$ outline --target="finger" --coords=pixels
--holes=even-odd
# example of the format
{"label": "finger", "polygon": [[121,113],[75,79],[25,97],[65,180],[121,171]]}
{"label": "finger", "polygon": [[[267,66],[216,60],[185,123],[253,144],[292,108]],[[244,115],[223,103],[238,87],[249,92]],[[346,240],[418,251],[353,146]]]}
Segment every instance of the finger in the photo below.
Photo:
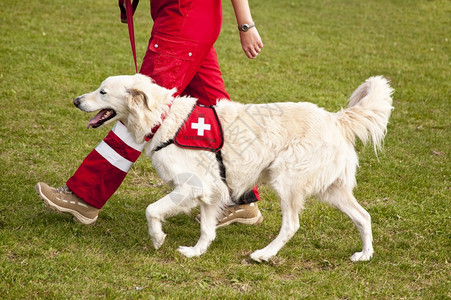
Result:
{"label": "finger", "polygon": [[262,49],[258,45],[253,48],[253,53],[255,53],[255,57],[260,53]]}
{"label": "finger", "polygon": [[258,54],[253,48],[249,50],[250,58],[256,58]]}

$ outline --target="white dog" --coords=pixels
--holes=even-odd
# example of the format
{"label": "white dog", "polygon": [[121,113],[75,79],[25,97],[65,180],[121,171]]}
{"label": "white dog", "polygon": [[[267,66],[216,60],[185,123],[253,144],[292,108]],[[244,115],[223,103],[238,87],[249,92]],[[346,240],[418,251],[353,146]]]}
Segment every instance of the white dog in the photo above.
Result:
{"label": "white dog", "polygon": [[[330,113],[310,103],[243,104],[224,100],[218,101],[216,111],[223,128],[224,144],[221,151],[222,166],[214,152],[181,148],[170,142],[196,104],[196,99],[188,97],[173,97],[175,90],[169,90],[157,85],[148,77],[138,74],[132,76],[119,76],[107,78],[96,91],[76,98],[74,102],[79,109],[86,112],[101,111],[89,123],[95,128],[118,119],[126,126],[137,142],[143,143],[151,130],[160,126],[146,147],[146,153],[160,177],[175,186],[174,191],[147,207],[146,214],[149,231],[154,247],[158,249],[163,243],[166,236],[161,223],[166,217],[185,212],[199,205],[201,213],[201,235],[195,247],[180,247],[179,251],[187,257],[199,256],[204,253],[215,238],[217,217],[225,206],[258,184],[268,183],[279,196],[282,214],[282,223],[279,235],[266,247],[251,254],[252,259],[259,262],[266,261],[277,254],[299,228],[299,214],[302,210],[306,198],[313,195],[318,199],[337,208],[350,217],[360,232],[363,249],[350,257],[352,261],[368,261],[373,255],[371,217],[357,202],[353,194],[358,159],[354,146],[356,136],[365,143],[370,139],[376,149],[381,146],[392,109],[392,89],[383,77],[371,77],[351,95],[349,106],[336,113]],[[226,172],[225,178],[221,177],[221,170]]]}

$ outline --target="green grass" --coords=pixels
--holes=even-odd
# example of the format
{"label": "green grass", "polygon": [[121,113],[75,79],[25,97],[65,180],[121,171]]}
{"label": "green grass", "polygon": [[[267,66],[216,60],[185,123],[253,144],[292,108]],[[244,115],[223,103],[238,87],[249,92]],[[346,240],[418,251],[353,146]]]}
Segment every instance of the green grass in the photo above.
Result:
{"label": "green grass", "polygon": [[[385,151],[376,158],[371,147],[357,146],[360,158],[356,196],[373,217],[375,256],[370,262],[352,263],[348,257],[360,248],[360,238],[351,221],[334,209],[310,199],[301,219],[301,229],[270,263],[259,264],[251,262],[249,254],[269,243],[279,231],[280,210],[275,194],[263,186],[260,207],[266,221],[259,227],[231,226],[218,230],[218,236],[206,254],[199,258],[187,259],[176,251],[178,245],[194,245],[199,235],[199,227],[192,216],[176,216],[163,226],[169,237],[159,252],[152,249],[144,214],[147,205],[165,195],[169,189],[156,177],[149,160],[142,156],[118,191],[102,210],[97,226],[87,227],[74,223],[70,217],[49,211],[35,194],[33,187],[38,180],[61,186],[91,150],[107,133],[108,129],[84,130],[90,117],[74,108],[70,99],[95,88],[107,76],[134,72],[126,26],[120,23],[116,1],[91,1],[35,0],[8,2],[2,0],[0,48],[0,294],[3,299],[64,298],[151,298],[278,299],[292,298],[333,299],[450,299],[450,139],[450,26],[451,5],[449,1],[390,0],[286,0],[250,1],[254,18],[265,45],[258,60],[248,60],[242,52],[230,2],[224,0],[224,28],[216,45],[226,86],[233,99],[243,102],[311,101],[332,111],[340,109],[354,89],[369,76],[382,74],[389,78],[395,90],[393,112],[385,142]],[[143,57],[151,25],[147,1],[141,1],[135,20],[138,57]]]}

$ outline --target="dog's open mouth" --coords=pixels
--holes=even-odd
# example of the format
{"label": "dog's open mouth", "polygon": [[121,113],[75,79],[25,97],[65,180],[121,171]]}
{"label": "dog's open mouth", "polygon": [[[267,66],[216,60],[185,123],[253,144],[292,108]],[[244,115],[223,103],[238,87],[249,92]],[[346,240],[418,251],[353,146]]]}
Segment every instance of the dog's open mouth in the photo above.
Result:
{"label": "dog's open mouth", "polygon": [[94,128],[100,127],[102,124],[116,116],[116,112],[112,109],[102,109],[97,115],[90,120],[88,125],[87,128],[91,127]]}

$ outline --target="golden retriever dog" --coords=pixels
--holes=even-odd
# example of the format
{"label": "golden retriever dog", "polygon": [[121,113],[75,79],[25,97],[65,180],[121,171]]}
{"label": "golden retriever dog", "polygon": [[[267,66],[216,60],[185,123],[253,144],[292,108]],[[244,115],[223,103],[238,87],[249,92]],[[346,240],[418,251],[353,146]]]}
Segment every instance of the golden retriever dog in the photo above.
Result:
{"label": "golden retriever dog", "polygon": [[[348,107],[337,112],[328,112],[314,104],[305,102],[291,103],[245,104],[219,99],[215,108],[223,130],[224,143],[221,151],[222,163],[215,152],[182,148],[170,142],[196,104],[195,97],[173,97],[174,91],[159,86],[146,76],[138,74],[128,76],[116,76],[107,78],[97,90],[74,99],[74,104],[84,112],[101,111],[90,122],[90,126],[96,128],[114,121],[119,121],[123,123],[136,143],[147,143],[145,150],[159,176],[174,187],[173,191],[161,199],[149,205],[146,210],[149,234],[156,250],[162,245],[166,236],[162,229],[162,222],[168,217],[200,206],[201,217],[200,222],[201,231],[199,241],[192,247],[179,247],[179,251],[188,258],[204,254],[216,235],[217,217],[226,206],[257,185],[269,184],[279,196],[282,215],[282,224],[278,236],[267,246],[252,253],[251,258],[257,262],[268,261],[287,243],[300,227],[299,218],[306,198],[312,196],[337,208],[352,219],[360,233],[363,250],[350,256],[352,261],[367,261],[373,256],[371,217],[358,203],[353,194],[358,157],[354,148],[356,137],[364,143],[371,141],[376,151],[380,148],[387,130],[387,125],[392,109],[392,89],[386,79],[380,76],[369,78],[354,91],[350,98]],[[152,139],[146,142],[146,136],[158,127]],[[225,170],[226,176],[221,176],[221,169]]]}

